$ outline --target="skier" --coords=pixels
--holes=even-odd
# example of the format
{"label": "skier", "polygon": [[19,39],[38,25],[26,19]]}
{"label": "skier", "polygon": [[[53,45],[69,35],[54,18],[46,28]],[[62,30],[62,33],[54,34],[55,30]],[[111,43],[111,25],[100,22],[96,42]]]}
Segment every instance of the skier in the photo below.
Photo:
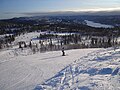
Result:
{"label": "skier", "polygon": [[62,49],[62,56],[65,56],[64,47]]}

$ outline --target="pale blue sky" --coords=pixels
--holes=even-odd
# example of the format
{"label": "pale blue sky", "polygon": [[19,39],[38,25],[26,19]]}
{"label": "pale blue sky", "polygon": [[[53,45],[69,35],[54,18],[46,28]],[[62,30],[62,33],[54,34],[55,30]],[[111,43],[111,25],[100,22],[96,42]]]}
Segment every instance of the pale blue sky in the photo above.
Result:
{"label": "pale blue sky", "polygon": [[0,19],[7,18],[17,17],[21,16],[25,16],[26,15],[22,13],[30,13],[43,12],[47,12],[64,11],[99,11],[103,10],[101,11],[110,10],[120,10],[120,0],[0,0]]}

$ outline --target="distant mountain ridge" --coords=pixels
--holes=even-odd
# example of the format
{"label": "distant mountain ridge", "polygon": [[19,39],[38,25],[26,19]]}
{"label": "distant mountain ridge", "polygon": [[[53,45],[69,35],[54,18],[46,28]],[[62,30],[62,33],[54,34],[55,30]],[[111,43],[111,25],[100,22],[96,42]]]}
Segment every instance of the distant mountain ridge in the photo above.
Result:
{"label": "distant mountain ridge", "polygon": [[1,21],[17,22],[28,23],[36,23],[43,19],[51,19],[55,20],[59,19],[72,20],[77,20],[81,21],[88,20],[93,21],[97,23],[106,24],[116,26],[120,26],[120,15],[72,15],[64,16],[58,15],[54,16],[50,15],[52,16],[39,16],[25,17],[14,18],[10,19],[0,20]]}

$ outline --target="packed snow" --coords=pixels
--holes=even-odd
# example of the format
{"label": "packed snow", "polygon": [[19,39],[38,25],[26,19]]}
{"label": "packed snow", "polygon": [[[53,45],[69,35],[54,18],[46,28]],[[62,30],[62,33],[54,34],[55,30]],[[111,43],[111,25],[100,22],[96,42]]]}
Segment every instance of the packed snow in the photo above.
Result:
{"label": "packed snow", "polygon": [[74,61],[72,64],[70,64],[60,71],[53,77],[47,80],[43,83],[37,86],[36,86],[34,90],[120,90],[120,49],[115,50],[112,48],[108,48],[110,49],[105,49],[96,51],[92,53],[87,54],[87,56],[85,56],[79,59]]}
{"label": "packed snow", "polygon": [[99,28],[113,28],[113,26],[112,25],[108,25],[97,23],[96,23],[92,21],[85,20],[86,24],[89,26]]}
{"label": "packed snow", "polygon": [[51,90],[120,90],[120,48],[116,48],[115,52],[113,48],[103,49],[85,49],[67,50],[65,51],[66,55],[67,56],[61,56],[62,52],[60,51],[55,51],[43,53],[40,53],[32,54],[30,50],[29,49],[25,49],[21,50],[22,49],[15,48],[1,51],[0,54],[0,90]]}
{"label": "packed snow", "polygon": [[43,53],[37,52],[39,53],[33,54],[31,53],[30,49],[26,49],[28,48],[22,50],[15,47],[15,48],[7,50],[0,51],[0,90],[33,90],[37,85],[42,83],[46,81],[48,79],[52,77],[58,72],[62,69],[64,68],[71,63],[80,58],[87,55],[87,54],[97,50],[98,49],[85,49],[67,50],[65,51],[66,55],[67,56],[62,56],[61,57],[62,53],[61,51],[56,51]]}

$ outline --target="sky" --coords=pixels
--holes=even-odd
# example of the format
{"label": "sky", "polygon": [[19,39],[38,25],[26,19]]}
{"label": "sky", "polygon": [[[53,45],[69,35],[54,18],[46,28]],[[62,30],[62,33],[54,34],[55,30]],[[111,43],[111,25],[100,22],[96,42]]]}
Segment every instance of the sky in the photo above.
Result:
{"label": "sky", "polygon": [[120,0],[0,0],[0,19],[4,19],[16,17],[29,16],[29,14],[35,15],[37,13],[47,13],[52,12],[69,11],[79,12],[90,11],[120,11]]}

